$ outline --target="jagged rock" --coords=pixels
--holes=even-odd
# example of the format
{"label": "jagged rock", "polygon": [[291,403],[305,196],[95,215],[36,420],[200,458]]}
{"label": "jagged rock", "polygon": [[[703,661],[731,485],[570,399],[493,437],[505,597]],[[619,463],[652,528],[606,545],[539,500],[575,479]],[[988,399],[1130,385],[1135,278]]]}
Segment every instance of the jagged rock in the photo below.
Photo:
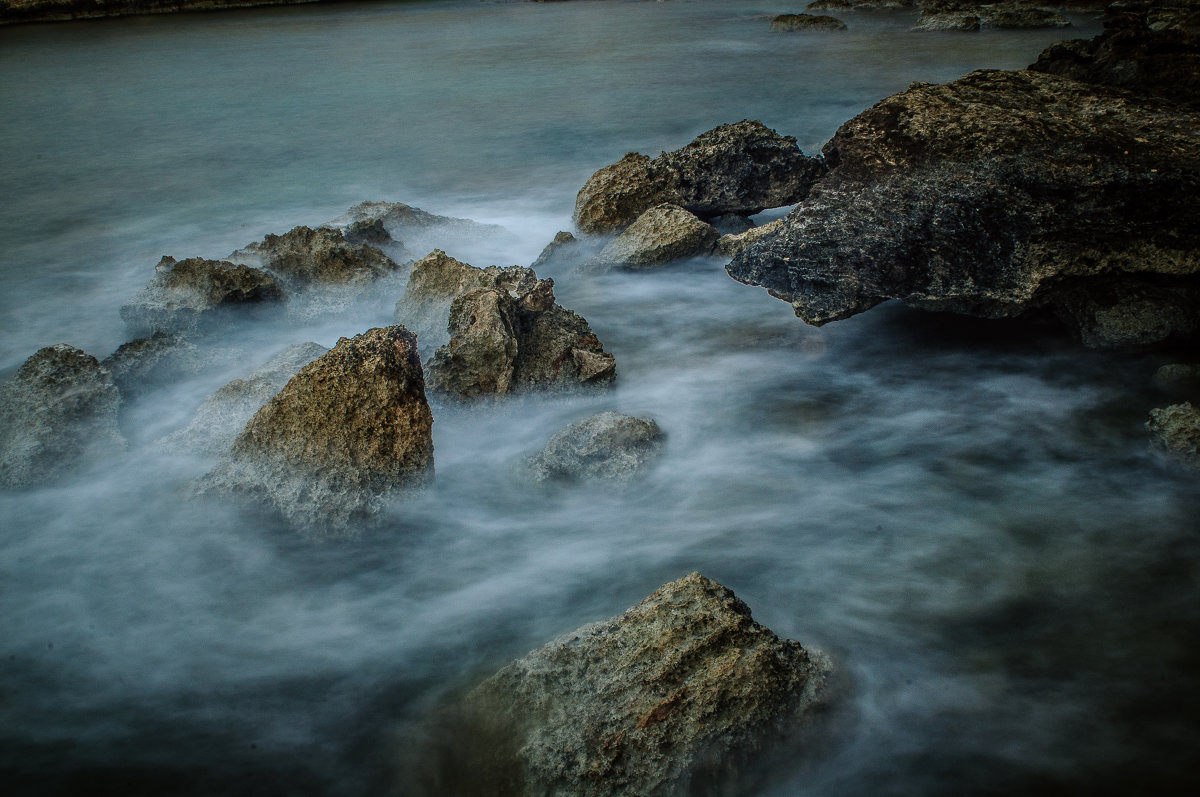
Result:
{"label": "jagged rock", "polygon": [[68,475],[90,460],[123,451],[125,443],[119,431],[117,417],[121,398],[109,372],[94,357],[64,343],[41,349],[25,361],[12,379],[0,387],[0,487],[22,488],[54,483]]}
{"label": "jagged rock", "polygon": [[767,288],[771,294],[792,303],[798,316],[815,325],[846,318],[893,297],[916,307],[994,318],[1011,317],[1048,305],[1086,280],[1134,276],[1167,288],[1193,290],[1200,267],[1200,140],[1197,114],[1174,105],[1035,72],[979,71],[945,85],[920,84],[886,99],[843,125],[823,151],[834,170],[785,219],[778,231],[737,255],[727,268],[733,278]]}
{"label": "jagged rock", "polygon": [[662,154],[654,159],[632,152],[616,163],[597,171],[577,193],[575,223],[585,233],[615,232],[629,224],[648,209],[664,203],[676,204],[703,219],[730,213],[752,215],[764,209],[792,204],[806,196],[812,185],[826,170],[821,160],[803,155],[793,137],[780,135],[754,120],[724,125],[702,134],[682,149]]}
{"label": "jagged rock", "polygon": [[728,589],[696,572],[665,585],[622,615],[578,628],[505,667],[468,694],[446,720],[446,747],[432,756],[445,774],[441,793],[623,795],[723,794],[742,764],[811,723],[830,698],[831,661],[823,654],[779,637],[753,620],[749,608]]}
{"label": "jagged rock", "polygon": [[157,332],[187,334],[195,332],[218,321],[228,310],[275,305],[284,300],[284,293],[276,280],[263,270],[230,262],[192,258],[179,261],[165,255],[155,267],[154,277],[131,301],[120,309],[121,318],[131,327],[149,333]]}
{"label": "jagged rock", "polygon": [[609,265],[630,268],[647,268],[686,258],[710,254],[720,235],[715,229],[681,207],[663,203],[643,213],[614,240],[603,249],[588,265],[594,266]]}
{"label": "jagged rock", "polygon": [[489,288],[479,288],[468,292],[453,303],[449,320],[450,342],[437,351],[428,366],[428,385],[430,391],[462,398],[472,398],[485,395],[503,395],[512,391],[517,350],[517,338],[514,329],[515,304],[503,291]]}
{"label": "jagged rock", "polygon": [[831,30],[847,30],[845,22],[831,16],[804,14],[782,14],[773,18],[770,24],[770,29],[774,31],[790,32],[820,30],[824,31]]}
{"label": "jagged rock", "polygon": [[273,397],[278,394],[300,369],[328,351],[324,346],[311,342],[289,346],[265,364],[245,377],[232,380],[214,393],[201,404],[188,426],[162,438],[161,446],[172,450],[189,449],[204,455],[217,456],[229,450],[250,419]]}
{"label": "jagged rock", "polygon": [[784,219],[778,219],[757,227],[753,227],[741,233],[722,235],[718,240],[715,246],[714,253],[726,257],[733,257],[754,243],[771,235],[782,227]]}
{"label": "jagged rock", "polygon": [[433,472],[432,416],[425,396],[424,381],[415,338],[401,326],[373,329],[349,339],[341,338],[333,349],[302,368],[247,424],[224,461],[198,485],[202,492],[230,492],[251,495],[275,507],[291,525],[313,536],[340,536],[378,516],[387,500],[394,492],[427,483]]}
{"label": "jagged rock", "polygon": [[1150,433],[1152,445],[1180,462],[1190,470],[1200,473],[1200,409],[1187,402],[1160,409],[1152,409],[1146,427]]}
{"label": "jagged rock", "polygon": [[560,262],[576,256],[580,248],[580,242],[572,233],[565,231],[559,231],[554,238],[543,250],[529,267],[535,270],[549,264]]}
{"label": "jagged rock", "polygon": [[622,482],[631,481],[643,472],[662,452],[665,436],[653,419],[635,417],[609,411],[597,414],[571,424],[553,435],[543,449],[524,462],[524,472],[533,482],[570,481],[580,479],[600,479]]}
{"label": "jagged rock", "polygon": [[917,0],[815,0],[805,7],[807,11],[842,10],[850,9],[857,10],[899,10],[911,8],[917,6]]}
{"label": "jagged rock", "polygon": [[354,222],[348,225],[342,230],[345,240],[352,244],[366,244],[377,247],[388,244],[401,243],[394,240],[385,227],[381,219],[376,218],[372,220],[363,220]]}
{"label": "jagged rock", "polygon": [[151,386],[158,385],[176,378],[194,364],[198,351],[195,345],[174,334],[157,332],[152,335],[124,343],[117,350],[102,361],[101,365],[109,371],[123,398],[128,399],[136,396]]}
{"label": "jagged rock", "polygon": [[374,245],[349,243],[340,229],[298,226],[282,236],[269,234],[260,242],[256,242],[232,254],[230,260],[258,265],[299,287],[346,284],[364,285],[381,276],[394,272],[399,266]]}

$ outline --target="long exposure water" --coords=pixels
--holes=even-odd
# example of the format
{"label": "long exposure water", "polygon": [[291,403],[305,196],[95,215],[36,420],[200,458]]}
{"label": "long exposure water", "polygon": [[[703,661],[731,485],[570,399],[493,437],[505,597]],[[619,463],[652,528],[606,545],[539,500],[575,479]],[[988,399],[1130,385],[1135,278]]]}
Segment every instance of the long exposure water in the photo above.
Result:
{"label": "long exposure water", "polygon": [[[363,301],[230,328],[205,344],[209,367],[127,403],[121,416],[129,450],[55,486],[0,494],[0,784],[7,794],[413,794],[423,780],[418,744],[433,706],[557,635],[620,612],[670,580],[696,569],[732,588],[776,633],[830,652],[846,675],[846,694],[821,746],[749,786],[755,794],[1182,793],[1200,782],[1192,757],[1200,742],[1200,490],[1149,452],[1143,425],[1148,408],[1169,403],[1150,383],[1162,357],[1088,351],[1043,325],[965,322],[888,306],[818,330],[800,323],[786,304],[728,278],[719,259],[698,259],[653,272],[595,274],[550,268],[560,303],[584,315],[618,363],[618,383],[601,394],[532,396],[467,408],[435,404],[436,484],[394,506],[383,527],[350,541],[310,542],[236,506],[196,505],[181,496],[215,460],[160,440],[188,423],[205,396],[297,341],[324,344],[390,322],[403,280],[382,281]],[[846,34],[788,35],[768,31],[769,16],[798,8],[776,1],[507,3],[451,2],[338,4],[15,27],[0,30],[1,377],[42,346],[67,342],[102,358],[131,336],[117,312],[149,279],[160,255],[221,257],[267,234],[327,221],[362,200],[402,201],[432,212],[504,225],[512,235],[438,244],[471,264],[528,264],[570,217],[575,193],[592,171],[633,150],[655,155],[724,122],[758,118],[813,153],[849,117],[913,81],[947,81],[978,67],[1019,68],[1063,35],[1092,36],[1100,25],[1082,16],[1071,31],[912,34],[912,15],[845,12]],[[654,417],[669,436],[665,456],[631,487],[530,487],[513,467],[565,424],[606,408]]]}

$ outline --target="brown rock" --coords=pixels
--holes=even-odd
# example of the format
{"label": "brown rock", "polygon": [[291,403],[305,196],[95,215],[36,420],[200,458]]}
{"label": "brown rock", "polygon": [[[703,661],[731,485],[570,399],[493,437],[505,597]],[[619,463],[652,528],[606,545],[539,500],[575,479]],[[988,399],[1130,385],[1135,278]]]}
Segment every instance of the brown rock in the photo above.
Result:
{"label": "brown rock", "polygon": [[592,265],[604,264],[636,269],[657,266],[681,259],[710,254],[720,235],[715,229],[684,209],[672,204],[663,204],[650,209],[640,215],[637,220],[608,245],[591,261]]}
{"label": "brown rock", "polygon": [[260,269],[227,261],[217,261],[193,258],[180,261],[164,256],[156,266],[154,278],[129,303],[120,309],[121,318],[132,327],[150,333],[192,333],[217,321],[224,312],[278,304],[285,296],[275,277]]}
{"label": "brown rock", "polygon": [[269,234],[264,239],[232,254],[230,258],[240,262],[255,262],[264,268],[298,286],[304,287],[316,284],[334,285],[339,284],[364,285],[381,276],[395,271],[399,266],[373,245],[347,242],[342,230],[299,226],[281,236]]}
{"label": "brown rock", "polygon": [[1146,427],[1150,433],[1152,445],[1178,461],[1190,470],[1200,473],[1200,409],[1187,402],[1160,409],[1152,409]]}

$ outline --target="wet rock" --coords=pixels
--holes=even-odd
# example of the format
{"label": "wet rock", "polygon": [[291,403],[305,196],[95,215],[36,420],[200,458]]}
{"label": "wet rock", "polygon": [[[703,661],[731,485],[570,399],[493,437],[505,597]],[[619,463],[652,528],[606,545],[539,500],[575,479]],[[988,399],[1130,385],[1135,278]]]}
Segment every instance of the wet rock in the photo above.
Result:
{"label": "wet rock", "polygon": [[424,380],[415,338],[401,326],[373,329],[349,339],[341,338],[333,349],[305,366],[250,420],[233,445],[229,455],[199,486],[202,492],[233,492],[255,497],[275,507],[291,525],[311,536],[341,536],[377,518],[391,495],[428,482],[433,472],[432,415],[425,397]]}
{"label": "wet rock", "polygon": [[635,417],[614,412],[603,412],[574,423],[554,434],[543,449],[524,463],[524,473],[534,481],[571,481],[581,479],[598,479],[622,482],[630,481],[642,474],[661,453],[665,442],[665,435],[653,419]]}
{"label": "wet rock", "polygon": [[232,380],[204,401],[188,426],[167,436],[160,441],[160,447],[176,450],[190,450],[204,455],[218,456],[228,451],[248,422],[260,408],[281,391],[300,369],[328,351],[324,346],[310,342],[289,346],[265,364],[245,377]]}
{"label": "wet rock", "polygon": [[[481,223],[468,219],[437,215],[400,202],[367,201],[352,207],[345,214],[323,226],[345,230],[348,240],[352,230],[368,228],[381,231],[402,248],[405,258],[410,257],[409,253],[429,252],[436,248],[445,248],[453,243],[468,244],[491,240],[507,240],[512,238],[510,231],[498,225]],[[381,247],[389,241],[364,241]]]}
{"label": "wet rock", "polygon": [[1176,363],[1162,366],[1156,370],[1153,379],[1155,385],[1164,390],[1188,390],[1200,388],[1200,365]]}
{"label": "wet rock", "polygon": [[581,243],[572,233],[565,231],[559,231],[554,238],[543,250],[529,267],[535,270],[549,264],[560,263],[577,257],[581,247]]}
{"label": "wet rock", "polygon": [[912,8],[917,5],[917,0],[815,0],[805,7],[807,11],[844,10],[848,9],[859,10],[899,10]]}
{"label": "wet rock", "polygon": [[978,31],[983,23],[979,14],[972,11],[946,11],[922,12],[912,30],[917,31],[960,31],[969,32]]}
{"label": "wet rock", "polygon": [[117,350],[102,361],[101,365],[111,373],[114,382],[125,399],[135,397],[148,388],[174,380],[194,366],[198,355],[198,347],[179,336],[171,333],[157,332],[152,335],[124,343]]}
{"label": "wet rock", "polygon": [[751,245],[773,234],[783,226],[783,219],[777,219],[761,226],[751,228],[741,233],[723,235],[718,239],[714,250],[715,254],[727,257],[733,257]]}
{"label": "wet rock", "polygon": [[518,346],[514,325],[516,309],[512,300],[501,290],[480,288],[468,292],[453,303],[449,320],[450,342],[437,351],[428,366],[429,391],[466,399],[486,395],[505,395],[512,390],[514,382],[514,366]]}
{"label": "wet rock", "polygon": [[374,245],[349,243],[341,231],[336,229],[299,226],[283,235],[268,234],[264,239],[232,254],[230,260],[258,265],[294,285],[303,288],[315,285],[365,285],[379,277],[396,271],[399,266]]}
{"label": "wet rock", "polygon": [[177,261],[171,257],[163,257],[155,267],[154,277],[131,301],[120,309],[121,318],[132,328],[149,334],[156,332],[190,334],[207,328],[226,317],[228,312],[277,305],[284,300],[284,292],[274,277],[260,269],[227,261],[217,261],[194,258]]}
{"label": "wet rock", "polygon": [[1074,287],[1057,289],[1051,303],[1055,310],[1088,347],[1107,348],[1153,345],[1175,339],[1191,339],[1200,334],[1200,283],[1191,286],[1162,284],[1156,281],[1127,277],[1085,281]]}
{"label": "wet rock", "polygon": [[652,207],[666,203],[676,204],[703,219],[730,213],[750,216],[764,209],[792,204],[806,196],[814,182],[826,171],[820,159],[806,157],[799,149],[793,137],[779,135],[757,121],[745,121],[720,126],[701,135],[680,150],[664,153],[654,159],[632,152],[619,161],[596,172],[581,189],[576,200],[575,223],[585,233],[617,232]]}
{"label": "wet rock", "polygon": [[797,315],[815,326],[850,316],[892,298],[916,307],[991,318],[1011,317],[1051,305],[1089,281],[1136,277],[1170,291],[1192,291],[1200,271],[1199,120],[1195,113],[1171,104],[1035,72],[979,71],[945,85],[914,84],[908,91],[889,97],[843,125],[824,150],[833,170],[786,218],[778,231],[735,256],[727,270],[737,280],[766,287],[771,294],[792,303]]}
{"label": "wet rock", "polygon": [[846,30],[847,26],[844,22],[834,17],[822,15],[800,14],[782,14],[773,18],[770,24],[770,30],[785,32]]}
{"label": "wet rock", "polygon": [[69,475],[90,460],[110,456],[123,450],[125,444],[118,428],[118,413],[121,397],[109,371],[90,355],[65,343],[41,349],[23,363],[13,378],[0,387],[0,487],[23,488],[51,484]]}
{"label": "wet rock", "polygon": [[1152,409],[1146,427],[1150,433],[1153,446],[1181,463],[1190,470],[1200,473],[1200,409],[1186,402],[1161,409]]}
{"label": "wet rock", "polygon": [[[718,793],[735,778],[739,767],[783,737],[808,724],[828,700],[832,665],[825,655],[780,638],[753,620],[749,608],[724,586],[695,572],[664,586],[622,615],[578,628],[503,668],[465,697],[450,723],[454,747],[440,762],[448,777],[445,793],[474,793],[477,785],[491,794],[652,795]],[[481,751],[477,759],[463,760],[459,749]]]}
{"label": "wet rock", "polygon": [[710,254],[720,235],[713,227],[682,208],[672,204],[663,204],[646,211],[631,225],[601,251],[589,265],[594,266],[605,265],[632,268],[647,268],[686,258]]}
{"label": "wet rock", "polygon": [[960,0],[922,0],[920,4],[921,14],[914,29],[931,31],[946,30],[958,30],[971,31],[978,30],[981,26],[1005,29],[1020,29],[1055,27],[1066,27],[1071,24],[1069,19],[1059,13],[1020,2],[996,3],[964,2]]}
{"label": "wet rock", "polygon": [[380,219],[354,221],[342,230],[346,242],[353,244],[366,244],[377,247],[393,243],[397,243],[388,232]]}
{"label": "wet rock", "polygon": [[708,220],[708,222],[721,236],[728,235],[735,235],[743,233],[755,227],[755,223],[748,217],[736,214],[727,214]]}

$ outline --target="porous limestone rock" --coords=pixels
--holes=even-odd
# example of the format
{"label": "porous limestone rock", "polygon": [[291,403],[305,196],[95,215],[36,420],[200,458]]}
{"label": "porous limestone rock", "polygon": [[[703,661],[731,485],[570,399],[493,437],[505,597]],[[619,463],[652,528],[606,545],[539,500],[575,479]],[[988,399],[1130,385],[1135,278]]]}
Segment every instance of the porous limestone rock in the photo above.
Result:
{"label": "porous limestone rock", "polygon": [[180,261],[165,255],[155,267],[154,277],[131,301],[120,309],[121,318],[132,328],[150,334],[157,332],[185,334],[195,333],[216,323],[229,311],[276,305],[284,299],[283,289],[272,275],[260,269],[227,261],[219,261],[191,258]]}
{"label": "porous limestone rock", "polygon": [[118,427],[118,412],[121,396],[109,373],[94,357],[64,343],[41,349],[24,362],[13,378],[0,387],[0,487],[23,488],[51,484],[71,474],[90,461],[121,452],[125,444]]}
{"label": "porous limestone rock", "polygon": [[773,18],[770,24],[770,30],[785,32],[846,30],[847,26],[844,22],[832,16],[805,14],[782,14]]}
{"label": "porous limestone rock", "polygon": [[745,249],[752,244],[769,236],[778,230],[783,224],[783,219],[777,219],[760,226],[754,227],[740,233],[723,235],[718,239],[714,250],[715,254],[731,258]]}
{"label": "porous limestone rock", "polygon": [[316,285],[365,285],[379,277],[396,271],[398,265],[375,246],[359,243],[349,243],[340,229],[297,226],[284,235],[269,234],[260,242],[256,242],[232,254],[230,260],[258,265],[294,285],[304,288]]}
{"label": "porous limestone rock", "polygon": [[677,205],[661,204],[646,211],[588,263],[589,267],[604,266],[619,266],[632,269],[649,268],[682,259],[710,254],[720,235],[716,229]]}
{"label": "porous limestone rock", "polygon": [[1159,409],[1151,410],[1146,427],[1150,433],[1152,445],[1157,449],[1164,452],[1181,463],[1190,470],[1200,473],[1200,409],[1190,403],[1186,402]]}
{"label": "porous limestone rock", "polygon": [[525,461],[523,471],[530,479],[538,482],[595,479],[628,482],[642,474],[661,453],[665,442],[665,435],[653,419],[637,417],[610,411],[591,416],[571,424],[553,435],[542,450]]}

